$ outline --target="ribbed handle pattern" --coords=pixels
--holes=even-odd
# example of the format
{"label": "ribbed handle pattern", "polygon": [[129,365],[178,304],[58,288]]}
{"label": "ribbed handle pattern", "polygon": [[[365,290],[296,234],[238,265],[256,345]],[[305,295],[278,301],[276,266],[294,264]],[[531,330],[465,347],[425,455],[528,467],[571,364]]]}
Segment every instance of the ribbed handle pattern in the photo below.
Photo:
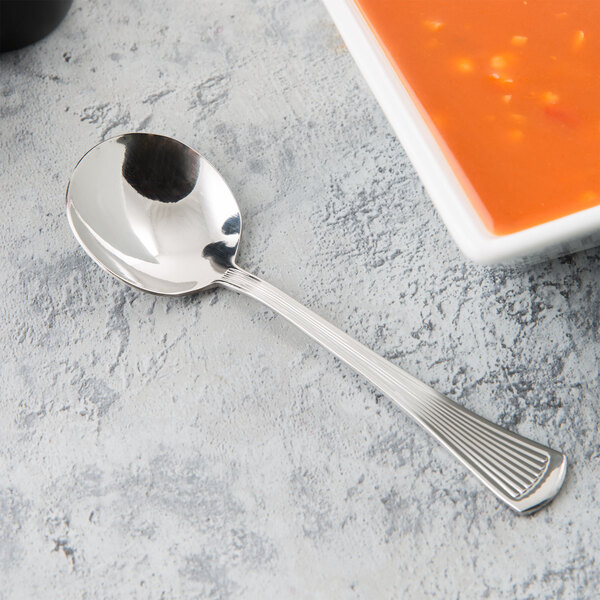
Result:
{"label": "ribbed handle pattern", "polygon": [[519,513],[533,512],[551,500],[561,487],[566,471],[566,459],[562,454],[493,424],[453,402],[356,341],[276,288],[236,267],[232,267],[225,272],[220,283],[257,299],[283,316],[367,379],[390,398],[445,446],[464,464],[497,496]]}

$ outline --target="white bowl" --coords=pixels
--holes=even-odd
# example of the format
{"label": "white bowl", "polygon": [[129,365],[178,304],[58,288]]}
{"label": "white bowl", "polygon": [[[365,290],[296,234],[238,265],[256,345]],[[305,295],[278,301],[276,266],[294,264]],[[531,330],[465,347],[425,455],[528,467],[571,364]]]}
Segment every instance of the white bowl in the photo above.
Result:
{"label": "white bowl", "polygon": [[473,261],[483,264],[503,264],[530,263],[582,250],[600,244],[600,205],[507,235],[495,235],[487,230],[471,203],[430,130],[379,43],[353,0],[323,0],[354,59],[405,149],[450,233],[464,254]]}

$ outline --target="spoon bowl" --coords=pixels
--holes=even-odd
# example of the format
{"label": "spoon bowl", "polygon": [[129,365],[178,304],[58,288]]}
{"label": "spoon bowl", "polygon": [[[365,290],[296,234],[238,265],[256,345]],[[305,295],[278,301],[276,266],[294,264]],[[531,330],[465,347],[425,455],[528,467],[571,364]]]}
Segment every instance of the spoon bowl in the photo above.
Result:
{"label": "spoon bowl", "polygon": [[460,406],[362,345],[276,288],[239,268],[235,263],[241,231],[241,217],[236,201],[224,180],[206,159],[180,142],[163,136],[137,133],[123,135],[99,144],[87,153],[76,166],[67,191],[67,213],[73,231],[89,255],[106,270],[124,282],[139,289],[161,295],[183,295],[216,285],[235,290],[257,299],[280,314],[370,381],[450,451],[502,501],[519,513],[530,513],[542,507],[556,495],[565,478],[566,460],[563,454],[497,426]]}
{"label": "spoon bowl", "polygon": [[83,247],[94,260],[114,276],[136,288],[159,295],[184,295],[213,286],[234,262],[238,249],[241,232],[241,216],[235,198],[219,172],[202,156],[177,140],[161,135],[133,133],[112,138],[92,148],[78,163],[72,175],[67,192],[67,213],[72,229]]}

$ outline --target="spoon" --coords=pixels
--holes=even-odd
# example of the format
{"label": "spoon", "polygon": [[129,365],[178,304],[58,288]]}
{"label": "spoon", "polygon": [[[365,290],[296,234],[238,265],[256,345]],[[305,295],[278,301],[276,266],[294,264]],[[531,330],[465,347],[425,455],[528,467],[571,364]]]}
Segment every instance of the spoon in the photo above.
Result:
{"label": "spoon", "polygon": [[566,470],[566,459],[563,454],[497,426],[453,402],[359,343],[271,285],[239,268],[235,262],[241,233],[241,216],[234,196],[218,172],[203,156],[173,138],[143,133],[130,133],[104,141],[87,152],[74,169],[67,191],[67,214],[73,233],[91,258],[116,278],[140,290],[160,295],[179,296],[216,286],[232,289],[257,299],[295,325],[363,376],[392,400],[452,453],[503,502],[519,513],[532,513],[552,500],[562,485]]}

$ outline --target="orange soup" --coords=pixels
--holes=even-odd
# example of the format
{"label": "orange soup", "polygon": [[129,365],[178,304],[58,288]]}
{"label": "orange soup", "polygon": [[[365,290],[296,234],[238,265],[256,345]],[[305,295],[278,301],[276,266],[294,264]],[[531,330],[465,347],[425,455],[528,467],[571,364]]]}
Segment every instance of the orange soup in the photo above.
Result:
{"label": "orange soup", "polygon": [[600,0],[355,0],[439,142],[456,174],[486,226],[494,234],[503,235],[531,227],[600,204]]}

